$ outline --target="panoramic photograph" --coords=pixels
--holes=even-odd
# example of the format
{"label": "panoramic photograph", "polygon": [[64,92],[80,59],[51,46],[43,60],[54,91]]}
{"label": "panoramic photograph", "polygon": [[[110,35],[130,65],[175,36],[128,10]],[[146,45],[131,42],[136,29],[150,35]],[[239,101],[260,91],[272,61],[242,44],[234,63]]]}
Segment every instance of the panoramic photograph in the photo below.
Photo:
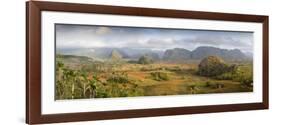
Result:
{"label": "panoramic photograph", "polygon": [[161,28],[113,26],[87,25],[65,24],[55,24],[55,96],[55,100],[79,99],[102,98],[140,97],[149,96],[187,95],[202,94],[221,94],[230,93],[253,92],[253,32],[235,31],[199,30],[191,29],[183,29]]}

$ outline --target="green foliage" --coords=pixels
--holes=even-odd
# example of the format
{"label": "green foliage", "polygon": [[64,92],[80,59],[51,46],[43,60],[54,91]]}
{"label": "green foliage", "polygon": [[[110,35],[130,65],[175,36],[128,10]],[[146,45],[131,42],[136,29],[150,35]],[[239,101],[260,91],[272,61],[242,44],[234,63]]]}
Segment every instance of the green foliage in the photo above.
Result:
{"label": "green foliage", "polygon": [[141,56],[138,61],[139,64],[149,64],[153,63],[152,57],[151,59],[149,56],[143,55],[145,56]]}
{"label": "green foliage", "polygon": [[241,66],[238,68],[237,69],[235,72],[233,80],[235,81],[239,81],[240,83],[248,86],[252,86],[253,80],[253,71],[252,66],[247,65],[245,66]]}
{"label": "green foliage", "polygon": [[91,98],[95,96],[95,92],[96,86],[99,81],[96,77],[90,78],[88,78],[89,73],[86,72],[81,70],[74,70],[64,66],[65,65],[61,62],[57,61],[56,66],[56,99],[67,99],[86,98]]}
{"label": "green foliage", "polygon": [[116,72],[112,72],[108,79],[107,78],[107,82],[114,83],[129,83],[130,82],[128,78],[128,75],[125,73],[124,72],[120,73]]}
{"label": "green foliage", "polygon": [[173,67],[169,67],[165,69],[169,71],[176,72],[181,71],[181,68],[179,66],[175,66]]}
{"label": "green foliage", "polygon": [[227,72],[222,74],[214,77],[217,79],[220,80],[232,80],[234,76],[234,73],[232,72]]}
{"label": "green foliage", "polygon": [[104,89],[100,92],[102,92],[102,96],[98,96],[97,98],[104,97],[102,98],[107,97],[127,97],[138,96],[142,96],[143,94],[142,90],[138,88],[139,87],[135,84],[130,83],[122,84],[111,83],[107,83],[106,86],[101,87]]}
{"label": "green foliage", "polygon": [[210,81],[206,81],[204,88],[205,87],[210,87],[211,85]]}
{"label": "green foliage", "polygon": [[98,78],[97,74],[93,75],[92,75],[88,72],[84,70],[74,70],[64,66],[65,65],[61,62],[57,61],[56,66],[56,91],[55,89],[56,94],[55,98],[56,100],[65,99],[71,99],[92,98],[96,98],[119,97],[139,96],[143,95],[143,93],[141,89],[139,89],[137,85],[131,82],[128,78],[127,74],[123,72],[121,73],[114,72],[110,75],[108,77],[106,81],[108,82],[103,82]]}
{"label": "green foliage", "polygon": [[252,86],[253,80],[253,74],[252,65],[242,65],[238,66],[231,71],[232,72],[227,72],[223,74],[216,76],[215,77],[216,79],[221,80],[231,80],[239,82],[242,84],[249,86]]}
{"label": "green foliage", "polygon": [[153,79],[157,81],[165,81],[169,80],[169,78],[168,73],[164,72],[159,72],[161,71],[157,72],[151,72],[150,74],[152,78]]}
{"label": "green foliage", "polygon": [[106,91],[106,97],[124,97],[139,96],[143,95],[141,89],[139,89],[137,84],[135,84],[133,80],[129,80],[128,75],[127,73],[123,72],[113,72],[108,76],[106,86],[103,86],[103,88],[106,89],[102,91]]}

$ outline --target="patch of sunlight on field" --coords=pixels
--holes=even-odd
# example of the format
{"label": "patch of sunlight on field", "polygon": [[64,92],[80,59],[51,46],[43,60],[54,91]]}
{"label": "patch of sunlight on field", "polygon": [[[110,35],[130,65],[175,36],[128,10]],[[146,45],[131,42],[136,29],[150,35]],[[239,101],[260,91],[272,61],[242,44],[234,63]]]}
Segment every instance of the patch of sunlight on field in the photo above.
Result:
{"label": "patch of sunlight on field", "polygon": [[[199,76],[193,72],[197,68],[195,64],[167,64],[161,63],[159,64],[151,64],[147,65],[133,64],[126,64],[122,66],[119,71],[126,71],[129,78],[135,80],[135,83],[144,90],[144,95],[146,96],[167,95],[190,94],[216,93],[239,92],[253,91],[246,87],[241,86],[239,82],[235,82],[228,80],[215,80],[207,77]],[[151,72],[164,72],[168,74],[169,80],[159,81],[155,80],[151,78]],[[218,88],[216,87],[220,85],[224,87]],[[209,81],[210,85],[207,85],[208,83]]]}

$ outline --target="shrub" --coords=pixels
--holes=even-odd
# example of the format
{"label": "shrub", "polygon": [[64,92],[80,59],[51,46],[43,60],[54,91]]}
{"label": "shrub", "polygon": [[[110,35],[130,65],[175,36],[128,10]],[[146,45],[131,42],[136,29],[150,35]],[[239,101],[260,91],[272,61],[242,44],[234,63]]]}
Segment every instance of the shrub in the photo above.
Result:
{"label": "shrub", "polygon": [[240,66],[230,69],[232,70],[231,72],[227,72],[220,75],[213,77],[219,80],[231,80],[239,82],[242,84],[249,86],[252,86],[253,80],[253,72],[251,66],[247,66],[243,65],[245,66]]}
{"label": "shrub", "polygon": [[153,79],[157,81],[165,81],[169,80],[169,78],[168,73],[164,72],[152,72],[150,73],[152,77],[152,79]]}
{"label": "shrub", "polygon": [[109,77],[107,80],[107,82],[114,83],[129,83],[130,82],[128,78],[127,74],[123,73],[119,73],[113,72]]}
{"label": "shrub", "polygon": [[248,86],[252,86],[253,80],[253,74],[252,67],[250,66],[241,66],[239,67],[238,67],[234,75],[233,81],[234,80],[240,82],[240,83]]}
{"label": "shrub", "polygon": [[206,87],[210,87],[211,85],[212,84],[208,81],[206,81],[205,86]]}
{"label": "shrub", "polygon": [[166,69],[170,71],[177,72],[177,71],[181,71],[181,68],[179,66],[175,66],[173,67],[167,67]]}
{"label": "shrub", "polygon": [[226,72],[228,73],[224,73],[220,75],[214,77],[217,79],[220,80],[233,80],[234,76],[232,72]]}

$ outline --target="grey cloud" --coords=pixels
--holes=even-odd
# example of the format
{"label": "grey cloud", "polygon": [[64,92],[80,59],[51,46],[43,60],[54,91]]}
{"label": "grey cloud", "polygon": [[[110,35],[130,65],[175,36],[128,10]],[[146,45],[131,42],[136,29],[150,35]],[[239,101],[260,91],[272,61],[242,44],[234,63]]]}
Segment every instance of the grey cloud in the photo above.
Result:
{"label": "grey cloud", "polygon": [[122,47],[143,48],[158,49],[183,48],[187,49],[192,50],[199,46],[205,46],[205,45],[224,48],[227,49],[232,49],[236,48],[246,52],[251,52],[253,43],[253,33],[247,32],[212,31],[196,30],[183,30],[171,29],[143,28],[121,27],[99,26],[91,26],[69,25],[57,25],[56,28],[57,39],[56,37],[57,46],[62,48],[81,47]]}

